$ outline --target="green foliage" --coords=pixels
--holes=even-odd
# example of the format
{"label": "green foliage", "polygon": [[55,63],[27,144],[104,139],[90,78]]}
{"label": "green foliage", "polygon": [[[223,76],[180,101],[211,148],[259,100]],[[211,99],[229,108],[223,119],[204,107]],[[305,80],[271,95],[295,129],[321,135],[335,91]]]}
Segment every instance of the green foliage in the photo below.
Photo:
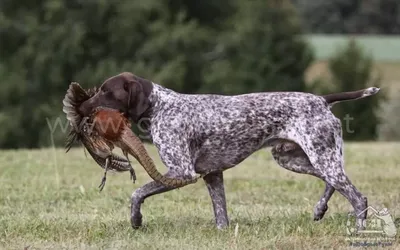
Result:
{"label": "green foliage", "polygon": [[309,33],[334,34],[400,34],[400,2],[397,0],[370,0],[366,1],[354,0],[332,0],[328,1],[322,0],[292,0],[295,4],[303,18],[303,24]]}
{"label": "green foliage", "polygon": [[85,87],[99,85],[107,78],[123,71],[130,71],[180,92],[188,93],[213,92],[229,94],[268,90],[306,90],[302,75],[311,62],[312,54],[307,44],[300,38],[301,30],[295,11],[288,1],[260,1],[246,2],[233,0],[177,1],[140,0],[126,1],[37,0],[33,1],[0,1],[0,34],[2,38],[0,45],[0,127],[0,148],[36,147],[51,145],[53,138],[56,145],[62,145],[67,131],[61,102],[71,81],[76,81]]}
{"label": "green foliage", "polygon": [[400,141],[400,125],[399,127],[400,121],[400,88],[392,90],[389,94],[388,100],[382,102],[379,111],[379,117],[381,122],[378,128],[378,135],[380,140],[389,141]]}
{"label": "green foliage", "polygon": [[216,93],[235,94],[259,91],[274,91],[278,90],[295,91],[305,91],[304,73],[313,60],[313,54],[309,46],[301,36],[302,30],[294,8],[289,1],[268,1],[258,0],[256,1],[236,1],[237,11],[233,18],[226,23],[226,29],[219,39],[217,46],[210,56],[210,63],[206,73],[206,82],[203,88],[203,92],[211,91]]}
{"label": "green foliage", "polygon": [[[189,19],[185,14],[184,10],[170,11],[168,4],[157,1],[114,1],[97,1],[42,0],[33,5],[16,4],[10,1],[2,2],[0,29],[3,39],[0,45],[1,57],[1,71],[0,75],[2,80],[0,110],[3,137],[0,134],[0,148],[35,147],[50,144],[50,131],[47,120],[55,121],[64,118],[61,101],[71,81],[78,81],[85,87],[101,84],[104,79],[123,71],[132,71],[139,75],[158,81],[179,91],[192,92],[198,82],[194,71],[199,63],[196,56],[206,46],[205,42],[209,36],[198,24],[195,19]],[[60,125],[53,136],[58,146],[64,142],[66,130],[61,130]],[[192,77],[192,85],[187,84]]]}
{"label": "green foliage", "polygon": [[[380,87],[380,78],[373,75],[373,60],[355,41],[350,40],[347,46],[340,48],[336,56],[329,61],[329,68],[331,72],[334,88],[333,92],[340,92],[353,91],[371,87]],[[386,96],[382,89],[377,95],[354,101],[344,102],[337,104],[333,107],[333,112],[343,121],[343,135],[344,139],[355,140],[365,140],[374,139],[377,134],[377,126],[379,121],[377,115],[377,109],[380,101]],[[346,121],[347,117],[351,120]]]}

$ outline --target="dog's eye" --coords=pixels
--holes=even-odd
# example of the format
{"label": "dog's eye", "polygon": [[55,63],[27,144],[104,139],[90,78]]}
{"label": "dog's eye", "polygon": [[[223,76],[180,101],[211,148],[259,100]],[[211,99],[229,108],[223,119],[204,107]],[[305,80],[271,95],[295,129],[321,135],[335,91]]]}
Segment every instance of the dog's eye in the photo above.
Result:
{"label": "dog's eye", "polygon": [[127,92],[129,92],[129,89],[128,82],[124,82],[123,89]]}

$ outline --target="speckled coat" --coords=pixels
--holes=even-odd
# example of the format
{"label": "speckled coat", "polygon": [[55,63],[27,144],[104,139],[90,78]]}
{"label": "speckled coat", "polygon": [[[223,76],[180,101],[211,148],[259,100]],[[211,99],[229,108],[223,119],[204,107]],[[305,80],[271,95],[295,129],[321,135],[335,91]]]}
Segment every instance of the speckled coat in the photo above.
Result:
{"label": "speckled coat", "polygon": [[[266,147],[272,147],[271,151],[274,158],[280,166],[298,173],[310,174],[320,178],[326,182],[326,190],[315,208],[314,215],[315,220],[321,219],[327,209],[327,203],[335,188],[344,195],[354,206],[356,212],[360,212],[367,207],[367,200],[351,183],[345,174],[343,167],[343,145],[341,125],[340,120],[333,115],[327,102],[323,97],[306,93],[290,92],[253,93],[234,96],[210,95],[193,95],[181,94],[154,83],[153,90],[149,98],[152,104],[151,129],[151,137],[160,154],[161,159],[168,168],[168,174],[188,178],[194,178],[196,173],[214,172],[205,178],[213,203],[217,227],[222,228],[228,225],[222,179],[222,171],[234,167],[256,151]],[[136,191],[133,196],[134,200],[144,200],[148,193],[164,191],[162,187],[149,192],[147,187]],[[141,225],[140,213],[132,212],[133,224]]]}
{"label": "speckled coat", "polygon": [[[235,166],[258,150],[269,147],[274,158],[280,167],[299,173],[309,174],[322,179],[326,185],[321,197],[314,208],[314,220],[321,220],[328,208],[327,204],[335,190],[347,198],[353,207],[359,221],[358,226],[362,227],[360,221],[366,218],[367,199],[355,187],[346,175],[344,169],[342,130],[340,120],[334,116],[330,109],[334,103],[362,98],[378,93],[379,89],[374,87],[356,91],[319,96],[308,93],[292,92],[276,92],[254,93],[231,96],[213,95],[209,94],[197,95],[181,94],[128,72],[124,72],[108,79],[103,83],[98,94],[83,104],[80,109],[83,114],[90,114],[95,107],[102,106],[117,109],[127,114],[138,125],[147,124],[149,135],[158,150],[162,161],[168,169],[166,177],[194,179],[197,174],[203,174],[212,201],[217,228],[223,228],[229,225],[222,172]],[[153,180],[134,191],[131,200],[131,222],[134,229],[142,225],[141,205],[147,197],[174,189]]]}

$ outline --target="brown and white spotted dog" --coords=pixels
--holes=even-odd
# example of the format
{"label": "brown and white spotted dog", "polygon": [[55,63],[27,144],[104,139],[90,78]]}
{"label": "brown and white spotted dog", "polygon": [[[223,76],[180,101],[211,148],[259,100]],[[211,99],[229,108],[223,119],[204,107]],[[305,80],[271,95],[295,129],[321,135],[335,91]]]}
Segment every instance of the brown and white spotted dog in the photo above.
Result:
{"label": "brown and white spotted dog", "polygon": [[[335,189],[349,200],[360,220],[366,218],[366,213],[361,213],[367,206],[367,198],[362,195],[351,182],[344,171],[342,130],[340,120],[333,115],[330,108],[335,102],[357,99],[376,94],[380,89],[373,87],[358,91],[319,96],[310,93],[292,92],[276,92],[254,93],[231,96],[204,94],[195,95],[178,93],[147,80],[126,72],[107,79],[101,86],[99,92],[80,107],[81,115],[89,115],[93,109],[102,106],[116,109],[126,114],[133,122],[137,123],[144,119],[148,120],[152,140],[159,152],[160,157],[168,169],[166,176],[176,178],[195,178],[196,174],[207,174],[204,179],[212,200],[217,228],[223,228],[229,225],[227,213],[223,177],[223,171],[236,166],[257,150],[272,146],[272,155],[281,167],[295,172],[316,176],[326,183],[325,191],[314,208],[314,220],[321,220],[328,208],[327,204]],[[132,193],[131,206],[131,222],[134,229],[142,225],[141,205],[147,197],[174,189],[153,180]]]}

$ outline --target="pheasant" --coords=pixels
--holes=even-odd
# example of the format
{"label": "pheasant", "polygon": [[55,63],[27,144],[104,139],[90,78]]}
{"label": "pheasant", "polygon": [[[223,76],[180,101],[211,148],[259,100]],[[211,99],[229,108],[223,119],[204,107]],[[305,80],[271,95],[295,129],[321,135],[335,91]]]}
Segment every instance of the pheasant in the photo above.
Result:
{"label": "pheasant", "polygon": [[142,142],[131,130],[131,124],[127,118],[123,114],[116,110],[102,107],[98,107],[94,111],[89,119],[89,123],[92,123],[94,133],[108,141],[121,149],[124,155],[128,158],[128,153],[134,156],[139,163],[141,164],[152,179],[161,183],[167,186],[174,187],[187,185],[187,184],[196,182],[201,176],[194,179],[175,179],[164,176],[158,171],[153,161],[148,154]]}
{"label": "pheasant", "polygon": [[[105,184],[107,171],[111,169],[118,171],[125,171],[129,170],[131,173],[131,177],[135,182],[136,176],[132,167],[129,162],[128,153],[132,155],[138,161],[153,180],[159,182],[168,187],[178,187],[197,182],[198,179],[203,177],[202,175],[193,179],[181,179],[169,178],[161,174],[157,169],[153,161],[147,152],[141,140],[134,134],[130,128],[130,122],[123,114],[118,111],[103,107],[99,107],[88,117],[83,117],[79,114],[78,109],[81,104],[97,93],[97,89],[90,89],[86,92],[77,82],[72,82],[63,101],[64,106],[63,110],[66,114],[72,128],[67,143],[67,153],[73,141],[77,139],[81,141],[93,158],[105,171],[102,181],[99,187],[101,191]],[[120,147],[126,158],[126,160],[112,153],[114,146]]]}
{"label": "pheasant", "polygon": [[103,138],[92,133],[92,128],[88,122],[88,117],[82,117],[77,111],[77,109],[82,102],[88,99],[96,93],[96,88],[86,91],[80,87],[79,83],[72,83],[63,101],[64,106],[63,111],[67,114],[67,119],[70,123],[71,129],[67,137],[66,152],[70,150],[74,141],[80,141],[98,165],[104,169],[105,169],[104,175],[100,185],[99,186],[101,192],[105,186],[107,170],[110,170],[119,172],[126,171],[130,171],[131,179],[135,184],[136,178],[136,174],[129,160],[112,153],[114,146]]}

